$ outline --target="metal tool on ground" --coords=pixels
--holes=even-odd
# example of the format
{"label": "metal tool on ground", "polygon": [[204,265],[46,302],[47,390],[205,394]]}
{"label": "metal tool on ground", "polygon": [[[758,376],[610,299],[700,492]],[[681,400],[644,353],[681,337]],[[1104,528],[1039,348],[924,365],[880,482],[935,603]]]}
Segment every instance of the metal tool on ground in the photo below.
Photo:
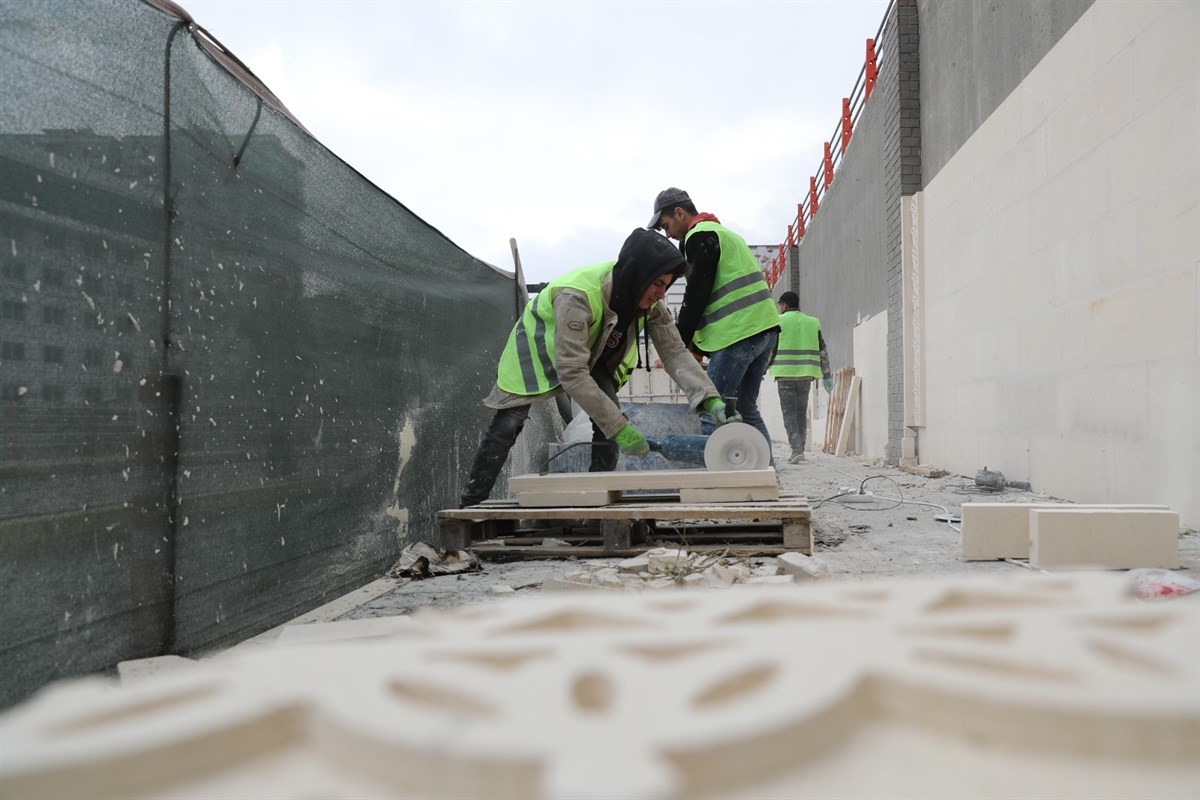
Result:
{"label": "metal tool on ground", "polygon": [[690,463],[704,464],[707,469],[716,471],[733,470],[765,469],[769,467],[771,455],[770,445],[758,430],[752,426],[742,422],[731,422],[719,427],[711,436],[682,434],[647,440],[651,451],[660,453],[669,460]]}

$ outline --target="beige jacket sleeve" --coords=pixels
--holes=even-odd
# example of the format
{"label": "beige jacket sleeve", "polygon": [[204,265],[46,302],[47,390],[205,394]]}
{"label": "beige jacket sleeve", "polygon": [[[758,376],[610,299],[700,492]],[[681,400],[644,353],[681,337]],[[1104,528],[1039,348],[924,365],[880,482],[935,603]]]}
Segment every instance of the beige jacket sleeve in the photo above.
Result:
{"label": "beige jacket sleeve", "polygon": [[[610,440],[628,421],[615,399],[609,397],[590,375],[594,355],[588,341],[588,331],[593,319],[586,295],[570,289],[564,289],[554,298],[555,326],[555,367],[561,387],[580,407]],[[600,331],[599,345],[607,340],[610,331],[606,329]]]}
{"label": "beige jacket sleeve", "polygon": [[650,311],[647,321],[647,330],[666,371],[688,398],[689,407],[695,412],[708,397],[719,397],[719,393],[699,364],[685,346],[668,310],[660,301]]}

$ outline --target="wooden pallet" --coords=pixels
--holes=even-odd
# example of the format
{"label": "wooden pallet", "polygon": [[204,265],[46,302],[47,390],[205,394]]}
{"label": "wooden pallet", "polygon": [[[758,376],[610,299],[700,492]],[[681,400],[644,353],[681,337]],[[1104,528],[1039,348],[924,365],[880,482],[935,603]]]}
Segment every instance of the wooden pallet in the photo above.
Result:
{"label": "wooden pallet", "polygon": [[[785,496],[774,502],[704,504],[681,502],[676,495],[631,495],[604,507],[522,507],[515,500],[491,501],[470,508],[439,511],[441,545],[448,549],[469,549],[481,558],[505,559],[563,557],[589,558],[627,557],[652,548],[660,541],[680,543],[695,551],[726,550],[738,555],[775,555],[788,551],[812,554],[811,509],[805,497]],[[547,537],[569,542],[569,546],[543,547],[539,543]]]}

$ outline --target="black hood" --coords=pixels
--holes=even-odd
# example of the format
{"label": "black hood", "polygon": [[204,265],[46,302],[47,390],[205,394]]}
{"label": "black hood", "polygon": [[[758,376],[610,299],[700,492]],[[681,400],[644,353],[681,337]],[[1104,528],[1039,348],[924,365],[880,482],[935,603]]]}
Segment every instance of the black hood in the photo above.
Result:
{"label": "black hood", "polygon": [[634,230],[624,242],[613,270],[613,288],[609,306],[621,318],[631,318],[637,315],[637,303],[652,283],[665,273],[671,273],[678,277],[686,272],[686,261],[678,249],[665,237],[655,232],[639,228]]}

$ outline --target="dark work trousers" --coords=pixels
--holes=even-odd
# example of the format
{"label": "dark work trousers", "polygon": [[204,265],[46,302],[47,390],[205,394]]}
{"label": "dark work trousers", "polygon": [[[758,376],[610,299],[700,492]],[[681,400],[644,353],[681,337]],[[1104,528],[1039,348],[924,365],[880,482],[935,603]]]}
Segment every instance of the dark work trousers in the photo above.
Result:
{"label": "dark work trousers", "polygon": [[[526,422],[532,406],[526,405],[497,410],[477,450],[469,477],[460,499],[461,507],[476,505],[488,499],[510,451]],[[616,467],[620,451],[614,443],[609,441],[593,422],[590,472],[613,471]],[[616,388],[612,376],[593,371],[592,376],[607,395],[616,403]]]}
{"label": "dark work trousers", "polygon": [[776,379],[784,425],[793,454],[803,453],[806,445],[806,430],[807,426],[806,413],[808,405],[810,389],[814,381],[812,377],[785,378]]}
{"label": "dark work trousers", "polygon": [[530,413],[531,404],[497,410],[477,450],[471,471],[461,497],[461,507],[476,505],[487,500],[509,454]]}

